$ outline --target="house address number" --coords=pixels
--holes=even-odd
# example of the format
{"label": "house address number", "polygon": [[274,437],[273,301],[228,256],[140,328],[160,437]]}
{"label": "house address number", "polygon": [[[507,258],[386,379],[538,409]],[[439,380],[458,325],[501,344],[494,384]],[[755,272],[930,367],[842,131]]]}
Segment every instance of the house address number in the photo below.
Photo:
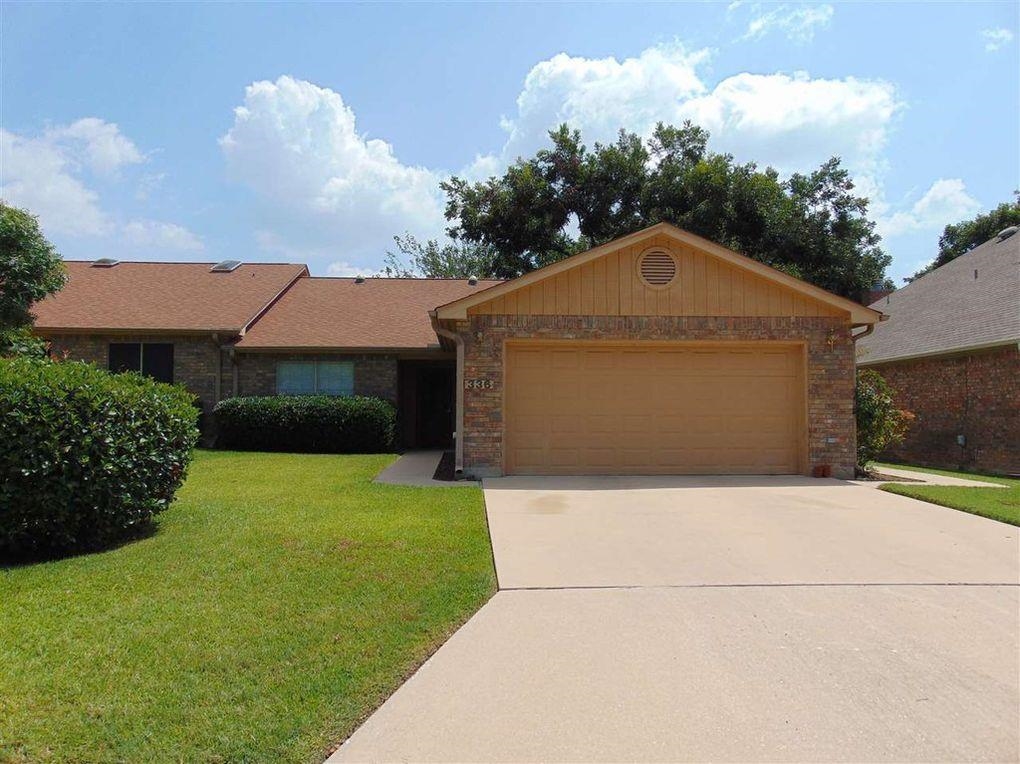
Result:
{"label": "house address number", "polygon": [[465,389],[490,390],[496,386],[492,379],[467,379],[465,382]]}

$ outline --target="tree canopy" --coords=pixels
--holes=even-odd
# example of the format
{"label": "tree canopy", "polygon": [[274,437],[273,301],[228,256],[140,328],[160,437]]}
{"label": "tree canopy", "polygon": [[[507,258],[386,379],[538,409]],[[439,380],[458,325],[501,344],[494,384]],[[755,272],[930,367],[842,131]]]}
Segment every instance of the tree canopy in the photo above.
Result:
{"label": "tree canopy", "polygon": [[62,260],[51,243],[42,234],[36,218],[28,212],[0,201],[0,347],[8,347],[23,341],[25,333],[32,321],[31,305],[63,287],[66,278]]}
{"label": "tree canopy", "polygon": [[456,241],[442,244],[432,238],[423,243],[409,233],[393,236],[398,251],[387,251],[383,271],[389,277],[467,278],[471,276],[484,277],[491,271],[494,254],[491,248],[483,244]]}
{"label": "tree canopy", "polygon": [[978,215],[971,219],[948,225],[944,229],[939,239],[938,255],[932,263],[905,280],[912,281],[964,254],[993,237],[1002,230],[1008,227],[1020,224],[1020,191],[1014,193],[1013,202],[1004,202],[989,212]]}
{"label": "tree canopy", "polygon": [[876,284],[892,285],[884,275],[891,258],[881,250],[873,222],[867,216],[867,199],[854,194],[850,176],[835,156],[810,174],[794,174],[784,181],[773,168],[759,169],[755,163],[738,164],[731,155],[710,152],[708,132],[687,121],[679,127],[659,124],[648,140],[622,130],[615,142],[586,147],[579,132],[564,125],[550,133],[551,145],[529,159],[518,159],[502,176],[475,183],[455,176],[441,185],[447,196],[448,233],[457,243],[447,264],[453,276],[469,251],[475,275],[510,278],[658,222],[666,221],[844,296],[855,298]]}

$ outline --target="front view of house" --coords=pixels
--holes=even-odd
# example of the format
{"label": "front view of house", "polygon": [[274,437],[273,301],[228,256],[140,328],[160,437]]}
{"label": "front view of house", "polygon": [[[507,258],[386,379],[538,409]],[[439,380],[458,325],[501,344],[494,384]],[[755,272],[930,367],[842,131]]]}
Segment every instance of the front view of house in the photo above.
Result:
{"label": "front view of house", "polygon": [[[510,281],[414,279],[337,279],[309,277],[304,266],[242,265],[219,271],[202,264],[69,264],[69,287],[37,306],[36,331],[50,339],[53,351],[113,368],[151,369],[194,390],[206,408],[229,395],[308,394],[374,394],[397,404],[403,447],[446,447],[456,431],[455,463],[463,475],[553,474],[806,474],[826,465],[836,477],[851,477],[854,469],[854,328],[875,325],[881,314],[667,224],[659,224]],[[176,278],[174,269],[187,269],[187,278]]]}

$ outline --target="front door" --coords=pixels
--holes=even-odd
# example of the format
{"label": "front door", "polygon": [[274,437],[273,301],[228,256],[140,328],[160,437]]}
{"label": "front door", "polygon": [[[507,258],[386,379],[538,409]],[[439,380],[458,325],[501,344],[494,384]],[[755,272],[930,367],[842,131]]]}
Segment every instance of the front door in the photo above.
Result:
{"label": "front door", "polygon": [[422,448],[447,448],[452,447],[455,415],[455,369],[451,366],[423,366],[418,371],[417,390],[418,394],[417,417],[417,436],[418,446]]}

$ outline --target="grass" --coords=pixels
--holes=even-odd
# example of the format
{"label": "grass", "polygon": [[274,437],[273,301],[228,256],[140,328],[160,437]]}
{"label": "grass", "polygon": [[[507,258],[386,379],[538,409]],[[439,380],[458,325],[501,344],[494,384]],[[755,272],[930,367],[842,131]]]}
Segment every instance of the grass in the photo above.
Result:
{"label": "grass", "polygon": [[883,466],[907,469],[919,472],[979,480],[1001,484],[1007,488],[991,488],[921,485],[892,483],[881,486],[882,490],[971,513],[1020,527],[1020,480],[1002,477],[893,464],[875,464],[880,471]]}
{"label": "grass", "polygon": [[394,457],[199,452],[175,504],[158,519],[158,533],[108,552],[0,570],[0,761],[319,761],[494,592],[494,575],[480,490],[472,488],[419,488],[373,485],[370,479]]}

